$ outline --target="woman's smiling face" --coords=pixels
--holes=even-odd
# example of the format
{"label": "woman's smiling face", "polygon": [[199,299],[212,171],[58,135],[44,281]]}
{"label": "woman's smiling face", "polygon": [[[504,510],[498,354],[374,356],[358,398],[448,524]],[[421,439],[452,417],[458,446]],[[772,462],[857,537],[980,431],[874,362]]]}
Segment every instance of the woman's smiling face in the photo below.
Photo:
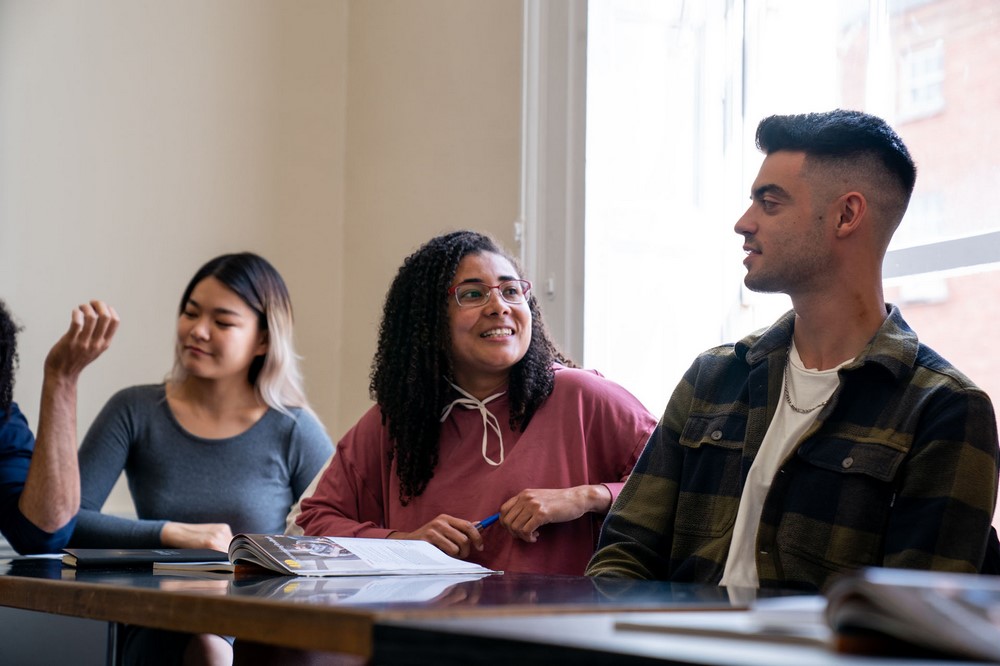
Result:
{"label": "woman's smiling face", "polygon": [[[480,399],[488,396],[491,391],[506,382],[511,368],[524,357],[530,345],[532,329],[532,318],[528,302],[512,304],[502,299],[497,289],[490,289],[488,302],[482,306],[460,307],[454,297],[449,297],[449,319],[451,338],[451,356],[456,384]],[[505,281],[521,279],[513,265],[501,255],[485,252],[463,256],[458,266],[451,286],[472,282],[480,282],[488,286],[495,286]]]}

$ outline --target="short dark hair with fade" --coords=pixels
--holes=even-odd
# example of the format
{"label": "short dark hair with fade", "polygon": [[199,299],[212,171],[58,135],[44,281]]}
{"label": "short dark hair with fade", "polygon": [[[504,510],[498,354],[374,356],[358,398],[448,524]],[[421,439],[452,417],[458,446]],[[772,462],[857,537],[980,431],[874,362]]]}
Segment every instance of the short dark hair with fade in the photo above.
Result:
{"label": "short dark hair with fade", "polygon": [[756,134],[756,146],[767,154],[779,151],[802,151],[809,157],[826,158],[837,160],[855,158],[876,158],[897,181],[907,200],[912,193],[916,178],[916,166],[905,144],[895,131],[883,119],[860,111],[838,109],[833,111],[792,115],[775,115],[765,118],[759,123]]}

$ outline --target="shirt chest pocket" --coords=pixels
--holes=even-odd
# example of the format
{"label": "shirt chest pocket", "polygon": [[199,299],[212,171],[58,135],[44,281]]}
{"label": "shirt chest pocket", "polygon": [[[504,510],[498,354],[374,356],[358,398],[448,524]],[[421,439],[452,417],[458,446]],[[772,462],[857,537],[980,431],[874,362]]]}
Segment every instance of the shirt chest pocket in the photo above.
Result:
{"label": "shirt chest pocket", "polygon": [[688,449],[717,449],[721,451],[742,451],[746,432],[747,419],[745,415],[737,413],[722,413],[724,414],[693,415],[688,418],[681,433],[679,443]]}
{"label": "shirt chest pocket", "polygon": [[801,445],[794,459],[786,468],[789,473],[777,475],[771,492],[779,501],[765,506],[764,523],[778,526],[774,535],[789,567],[794,560],[804,561],[829,571],[837,571],[881,563],[886,526],[892,509],[896,476],[907,452],[868,438],[835,435],[809,439]]}
{"label": "shirt chest pocket", "polygon": [[739,482],[747,420],[745,415],[738,413],[724,413],[689,417],[678,441],[683,451],[683,484],[679,491],[675,527],[678,535],[716,539],[732,529],[736,517],[741,491]]}
{"label": "shirt chest pocket", "polygon": [[906,451],[888,445],[869,437],[851,437],[834,435],[807,440],[798,450],[798,458],[814,467],[831,472],[849,475],[861,475],[887,484],[893,480],[906,455]]}

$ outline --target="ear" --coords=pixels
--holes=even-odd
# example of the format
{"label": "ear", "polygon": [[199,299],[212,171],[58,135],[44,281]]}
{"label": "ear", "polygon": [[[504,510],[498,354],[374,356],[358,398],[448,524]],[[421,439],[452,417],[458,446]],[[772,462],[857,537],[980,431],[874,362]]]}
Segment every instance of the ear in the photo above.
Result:
{"label": "ear", "polygon": [[867,212],[867,201],[862,193],[855,191],[842,194],[833,204],[834,209],[833,213],[837,221],[834,235],[838,238],[845,238],[856,232],[861,228]]}
{"label": "ear", "polygon": [[258,336],[258,344],[254,356],[262,356],[266,354],[269,348],[269,331],[259,331]]}

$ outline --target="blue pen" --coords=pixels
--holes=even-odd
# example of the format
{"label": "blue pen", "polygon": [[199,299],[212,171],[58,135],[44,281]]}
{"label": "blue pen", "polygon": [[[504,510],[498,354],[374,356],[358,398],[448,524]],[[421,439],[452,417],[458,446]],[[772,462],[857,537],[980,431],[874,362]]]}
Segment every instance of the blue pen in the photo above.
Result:
{"label": "blue pen", "polygon": [[478,530],[482,530],[484,529],[498,520],[500,516],[499,512],[481,520],[474,524],[474,527]]}

